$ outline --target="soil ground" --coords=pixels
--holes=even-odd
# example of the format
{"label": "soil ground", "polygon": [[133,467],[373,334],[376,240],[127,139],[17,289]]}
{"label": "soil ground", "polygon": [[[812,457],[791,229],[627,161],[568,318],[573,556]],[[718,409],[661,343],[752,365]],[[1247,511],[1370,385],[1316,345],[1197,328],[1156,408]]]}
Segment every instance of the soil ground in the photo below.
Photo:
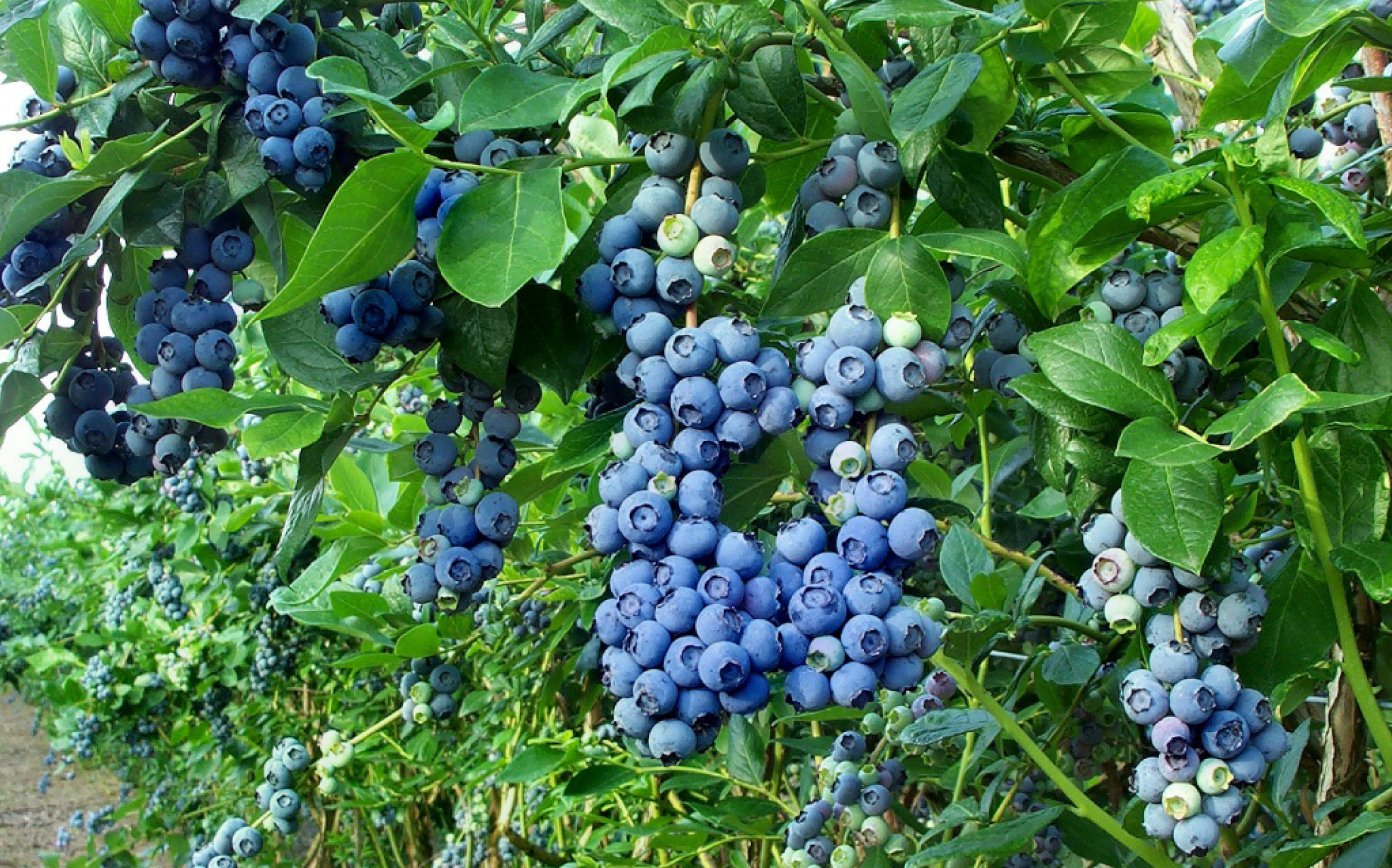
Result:
{"label": "soil ground", "polygon": [[[66,773],[44,765],[43,760],[48,751],[48,740],[42,731],[36,736],[31,735],[35,711],[16,694],[8,691],[0,695],[0,867],[40,865],[40,853],[55,853],[55,839],[59,827],[67,824],[74,812],[94,810],[116,802],[120,785],[114,777],[96,770],[70,768],[77,773],[70,781],[65,778]],[[70,828],[72,840],[68,853],[85,852],[86,831]],[[40,795],[37,784],[44,771],[51,772],[51,785],[46,795]]]}

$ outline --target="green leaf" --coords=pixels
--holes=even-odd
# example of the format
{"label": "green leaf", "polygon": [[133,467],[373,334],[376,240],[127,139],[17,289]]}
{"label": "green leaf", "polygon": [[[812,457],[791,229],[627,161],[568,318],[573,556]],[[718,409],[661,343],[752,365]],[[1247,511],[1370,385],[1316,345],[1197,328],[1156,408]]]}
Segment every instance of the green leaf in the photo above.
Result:
{"label": "green leaf", "polygon": [[21,169],[14,169],[0,174],[0,250],[11,250],[36,226],[55,212],[86,194],[105,185],[101,180],[71,175],[60,178],[49,179]]}
{"label": "green leaf", "polygon": [[1231,450],[1241,449],[1307,406],[1316,402],[1319,397],[1294,374],[1287,374],[1274,381],[1248,402],[1229,412],[1210,425],[1205,434],[1210,437],[1225,434],[1231,435],[1227,448]]}
{"label": "green leaf", "polygon": [[326,322],[314,306],[305,305],[261,324],[262,333],[270,355],[283,372],[299,382],[325,393],[352,392],[393,380],[396,373],[385,369],[379,370],[370,365],[356,367],[347,362],[334,346],[335,327]]}
{"label": "green leaf", "polygon": [[25,416],[48,393],[40,379],[32,374],[11,367],[0,378],[0,443],[7,430]]}
{"label": "green leaf", "polygon": [[136,0],[77,0],[80,5],[105,33],[118,43],[123,43],[129,39],[132,25],[141,12]]}
{"label": "green leaf", "polygon": [[256,316],[262,322],[282,315],[339,288],[372,279],[392,269],[413,249],[416,230],[414,198],[430,167],[418,157],[410,152],[393,152],[359,163],[333,197],[290,280]]}
{"label": "green leaf", "polygon": [[1139,461],[1130,461],[1122,485],[1123,508],[1126,514],[1133,516],[1145,515],[1147,520],[1130,525],[1130,531],[1144,547],[1158,557],[1192,572],[1200,572],[1218,531],[1223,514],[1223,498],[1216,464],[1208,462],[1171,466],[1154,465]]}
{"label": "green leaf", "polygon": [[780,141],[794,141],[803,134],[806,124],[806,100],[788,97],[802,91],[802,79],[797,66],[795,49],[790,46],[766,46],[756,51],[752,58],[739,66],[740,85],[727,94],[727,101],[737,117],[761,136]]}
{"label": "green leaf", "polygon": [[952,299],[945,275],[936,258],[917,236],[902,236],[897,238],[886,238],[876,249],[866,273],[865,292],[866,302],[883,320],[897,313],[910,313],[916,316],[928,337],[937,339],[945,331],[951,311]]}
{"label": "green leaf", "polygon": [[947,863],[954,860],[980,856],[1003,857],[1026,850],[1031,846],[1035,835],[1047,828],[1063,811],[1062,806],[1053,806],[1044,810],[1001,822],[995,822],[963,833],[949,841],[928,846],[918,851],[907,863],[910,868]]}
{"label": "green leaf", "polygon": [[1367,7],[1367,0],[1265,0],[1265,14],[1268,21],[1281,31],[1296,36],[1308,36],[1316,33],[1344,16]]}
{"label": "green leaf", "polygon": [[1361,363],[1362,357],[1349,345],[1328,332],[1312,324],[1297,320],[1285,321],[1285,325],[1298,335],[1303,342],[1347,365],[1354,366]]}
{"label": "green leaf", "polygon": [[1027,260],[1024,251],[1018,241],[1005,233],[988,229],[961,229],[926,233],[916,236],[924,245],[937,253],[986,259],[1001,264],[1009,271],[1023,277],[1027,271]]}
{"label": "green leaf", "polygon": [[557,168],[533,170],[487,181],[455,205],[443,225],[437,259],[443,275],[455,291],[476,303],[497,308],[513,296],[528,280],[551,271],[559,265],[565,249],[566,231],[560,191],[561,170]]}
{"label": "green leaf", "polygon": [[[1320,391],[1381,396],[1392,394],[1392,316],[1376,293],[1366,286],[1349,287],[1318,323],[1319,327],[1337,338],[1358,354],[1361,362],[1355,365],[1338,364],[1335,359],[1319,351],[1316,346],[1297,348],[1294,354],[1294,368],[1305,383]],[[1388,401],[1379,399],[1351,414],[1359,421],[1392,424],[1392,413]]]}
{"label": "green leaf", "polygon": [[284,413],[277,413],[266,417],[259,423],[245,430],[241,441],[254,460],[302,448],[316,441],[323,432],[325,417],[319,412],[293,411]]}
{"label": "green leaf", "polygon": [[767,735],[758,725],[743,715],[735,714],[729,720],[727,765],[731,775],[738,780],[757,784],[763,782],[767,743]]}
{"label": "green leaf", "polygon": [[900,27],[934,28],[949,25],[959,18],[970,16],[988,18],[994,17],[987,13],[946,0],[878,0],[853,12],[847,22],[848,30],[865,23],[893,21]]}
{"label": "green leaf", "polygon": [[1098,432],[1111,430],[1118,424],[1118,417],[1108,411],[1077,400],[1067,395],[1040,373],[1032,373],[1012,380],[1010,386],[1035,410],[1062,426],[1083,431]]}
{"label": "green leaf", "polygon": [[1392,602],[1392,541],[1370,541],[1334,549],[1332,556],[1335,564],[1339,569],[1356,574],[1368,595],[1381,604]]}
{"label": "green leaf", "polygon": [[[106,63],[114,52],[110,39],[86,11],[84,6],[74,3],[63,7],[59,12],[57,23],[59,40],[64,60],[73,70],[79,81],[95,83],[105,82],[107,78]],[[121,37],[122,42],[129,38],[129,33]]]}
{"label": "green leaf", "polygon": [[[1387,528],[1389,500],[1389,471],[1381,452],[1372,437],[1362,431],[1329,427],[1317,431],[1310,439],[1314,477],[1330,538],[1335,547],[1360,543],[1380,538]],[[1298,526],[1304,535],[1310,523],[1297,505]],[[1287,470],[1282,475],[1293,480],[1294,473]]]}
{"label": "green leaf", "polygon": [[781,483],[796,470],[790,450],[801,448],[795,436],[785,434],[764,447],[756,460],[739,462],[732,466],[722,480],[725,496],[721,520],[733,527],[745,526],[766,507]]}
{"label": "green leaf", "polygon": [[441,643],[436,626],[432,623],[422,623],[414,626],[401,635],[397,641],[393,653],[400,657],[411,658],[419,658],[428,657],[437,653],[440,649]]}
{"label": "green leaf", "polygon": [[[692,32],[680,26],[670,25],[655,31],[637,44],[612,54],[605,63],[600,78],[601,94],[607,95],[613,86],[642,76],[651,71],[673,65],[679,57],[684,57],[692,45]],[[505,66],[486,71],[484,75],[495,70],[510,68]]]}
{"label": "green leaf", "polygon": [[1076,400],[1133,418],[1152,416],[1176,419],[1177,412],[1172,388],[1161,372],[1143,365],[1141,345],[1119,326],[1097,322],[1079,322],[1054,328],[1031,336],[1030,347],[1036,354],[1041,371],[1063,393]]}
{"label": "green leaf", "polygon": [[1166,204],[1188,193],[1200,184],[1212,170],[1208,165],[1186,168],[1156,177],[1146,181],[1132,191],[1128,198],[1127,214],[1136,219],[1150,221],[1152,209],[1156,206]]}
{"label": "green leaf", "polygon": [[1237,658],[1237,665],[1243,685],[1268,693],[1283,683],[1323,663],[1328,657],[1330,649],[1337,641],[1337,627],[1324,581],[1310,558],[1298,551],[1278,581],[1265,585],[1269,598],[1269,604],[1255,648]]}
{"label": "green leaf", "polygon": [[1147,417],[1133,422],[1124,429],[1118,441],[1116,455],[1164,466],[1174,466],[1208,461],[1222,454],[1223,449],[1177,430],[1164,420],[1154,417]]}
{"label": "green leaf", "polygon": [[[4,347],[23,334],[25,328],[9,309],[0,308],[0,347]],[[33,307],[31,304],[25,307]]]}
{"label": "green leaf", "polygon": [[592,331],[583,326],[579,307],[569,294],[558,292],[545,284],[529,282],[517,295],[517,308],[526,312],[526,340],[511,344],[511,363],[549,388],[563,398],[572,394],[582,383],[593,349]]}
{"label": "green leaf", "polygon": [[1040,669],[1041,676],[1054,685],[1081,685],[1088,682],[1101,664],[1100,655],[1094,647],[1075,644],[1061,644],[1049,652]]}
{"label": "green leaf", "polygon": [[911,82],[896,93],[890,117],[891,127],[900,145],[905,164],[913,173],[926,164],[941,137],[939,128],[957,108],[982,70],[983,62],[980,56],[970,53],[958,53],[926,65]]}
{"label": "green leaf", "polygon": [[329,431],[317,441],[301,450],[298,457],[296,482],[275,554],[276,567],[281,575],[287,575],[294,559],[311,534],[322,503],[325,474],[351,438],[353,431],[351,425]]}
{"label": "green leaf", "polygon": [[536,72],[515,64],[504,64],[488,68],[472,81],[461,99],[458,122],[461,132],[476,130],[509,130],[552,126],[559,121],[571,88],[575,83],[573,79]]}
{"label": "green leaf", "polygon": [[945,708],[931,711],[916,719],[902,731],[900,738],[903,744],[913,747],[928,747],[975,732],[987,732],[993,735],[999,731],[999,725],[989,713],[982,709],[954,708]]}
{"label": "green leaf", "polygon": [[441,353],[467,371],[496,386],[501,386],[505,378],[518,324],[518,306],[515,302],[505,304],[501,307],[485,307],[463,298],[453,297],[440,302],[445,315],[446,327],[441,339]]}
{"label": "green leaf", "polygon": [[833,309],[843,304],[849,286],[856,279],[864,275],[880,243],[887,239],[884,232],[867,229],[844,229],[817,234],[795,250],[773,283],[762,310],[763,316],[802,316]]}
{"label": "green leaf", "polygon": [[934,203],[964,227],[997,231],[1004,221],[999,180],[993,165],[986,156],[955,147],[949,142],[942,145],[926,168],[925,181]]}
{"label": "green leaf", "polygon": [[579,799],[603,795],[636,778],[635,773],[626,767],[609,763],[599,763],[582,769],[567,781],[562,790],[563,795],[568,798]]}
{"label": "green leaf", "polygon": [[1169,170],[1160,157],[1145,149],[1128,147],[1099,162],[1086,173],[1049,197],[1042,208],[1033,215],[1026,236],[1026,248],[1030,251],[1027,283],[1031,294],[1046,314],[1055,317],[1067,306],[1067,292],[1080,280],[1105,264],[1135,238],[1145,226],[1139,221],[1122,219],[1131,192],[1148,180]]}
{"label": "green leaf", "polygon": [[668,25],[681,23],[663,7],[663,4],[652,0],[581,0],[581,4],[595,16],[606,24],[630,35],[640,38],[655,30]]}
{"label": "green leaf", "polygon": [[1262,230],[1255,226],[1241,227],[1233,226],[1202,244],[1193,256],[1185,273],[1185,293],[1200,313],[1206,313],[1243,277],[1256,261],[1263,247]]}
{"label": "green leaf", "polygon": [[550,472],[557,473],[574,470],[590,465],[608,454],[610,436],[621,426],[626,411],[621,409],[591,419],[573,427],[565,433],[552,456],[549,464]]}
{"label": "green leaf", "polygon": [[291,395],[260,394],[244,396],[215,389],[198,389],[140,405],[139,412],[153,418],[186,419],[219,428],[230,427],[247,414],[266,414],[281,411],[308,411],[323,412],[328,408],[323,402],[313,398]]}
{"label": "green leaf", "polygon": [[526,783],[545,777],[556,769],[564,762],[566,755],[564,751],[544,745],[532,745],[521,751],[498,773],[497,778],[500,782],[509,784]]}
{"label": "green leaf", "polygon": [[411,86],[427,68],[418,61],[413,62],[392,37],[375,27],[356,29],[335,27],[324,29],[320,34],[320,47],[327,53],[352,59],[365,70],[372,91],[386,98],[395,97]]}
{"label": "green leaf", "polygon": [[43,14],[21,20],[14,24],[5,36],[5,47],[8,51],[9,58],[25,83],[29,85],[38,96],[51,103],[55,100],[59,58],[51,30],[49,10],[45,10]]}
{"label": "green leaf", "polygon": [[1271,184],[1314,204],[1329,222],[1338,229],[1354,244],[1362,250],[1368,250],[1368,242],[1365,236],[1359,211],[1347,195],[1342,194],[1334,188],[1302,179],[1285,176],[1276,176],[1269,179]]}
{"label": "green leaf", "polygon": [[970,589],[972,580],[979,575],[988,575],[996,569],[994,560],[981,541],[973,534],[959,525],[952,524],[942,544],[939,559],[939,568],[945,582],[964,604],[972,608],[977,606]]}
{"label": "green leaf", "polygon": [[893,129],[890,112],[878,78],[860,57],[829,43],[824,46],[825,53],[833,68],[844,84],[851,104],[851,110],[864,135],[870,140],[893,139]]}

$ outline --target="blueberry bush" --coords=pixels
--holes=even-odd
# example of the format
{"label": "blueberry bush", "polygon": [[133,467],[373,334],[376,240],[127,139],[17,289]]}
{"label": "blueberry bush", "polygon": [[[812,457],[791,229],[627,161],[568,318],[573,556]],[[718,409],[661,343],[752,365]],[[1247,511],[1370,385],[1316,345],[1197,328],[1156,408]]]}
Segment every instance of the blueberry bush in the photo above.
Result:
{"label": "blueberry bush", "polygon": [[[301,865],[1104,866],[1382,864],[1392,853],[1392,651],[1381,606],[1392,603],[1392,305],[1390,4],[1382,0],[742,0],[603,0],[351,3],[320,0],[2,0],[0,75],[26,92],[0,130],[16,144],[0,183],[0,432],[28,424],[44,449],[0,486],[0,668],[53,746],[37,790],[86,763],[121,777],[121,799],[56,828],[48,865]],[[60,449],[81,455],[80,479],[51,469]]]}

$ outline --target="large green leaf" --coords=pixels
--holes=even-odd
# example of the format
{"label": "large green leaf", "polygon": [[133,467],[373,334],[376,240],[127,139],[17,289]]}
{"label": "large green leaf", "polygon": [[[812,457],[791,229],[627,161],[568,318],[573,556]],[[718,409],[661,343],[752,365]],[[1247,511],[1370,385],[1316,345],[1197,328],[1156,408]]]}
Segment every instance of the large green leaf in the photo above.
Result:
{"label": "large green leaf", "polygon": [[1025,850],[1031,846],[1036,835],[1052,824],[1063,811],[1063,807],[1056,806],[1000,822],[993,822],[963,833],[949,841],[930,845],[918,851],[908,862],[910,868],[943,864],[959,859],[969,859],[973,857],[1005,857]]}
{"label": "large green leaf", "polygon": [[1133,418],[1152,416],[1174,419],[1177,415],[1173,390],[1163,374],[1142,364],[1142,346],[1129,334],[1117,326],[1093,321],[1060,326],[1031,336],[1030,346],[1037,356],[1041,370],[1056,387],[1071,398]]}
{"label": "large green leaf", "polygon": [[104,181],[72,175],[60,178],[48,178],[20,169],[0,173],[0,250],[11,250],[36,226],[55,212],[89,192],[105,185]]}
{"label": "large green leaf", "polygon": [[1156,465],[1181,465],[1211,460],[1224,452],[1221,448],[1178,430],[1162,419],[1155,417],[1147,417],[1133,422],[1124,429],[1119,439],[1116,454],[1122,457],[1136,459]]}
{"label": "large green leaf", "polygon": [[1185,293],[1199,313],[1206,313],[1232,289],[1254,264],[1261,252],[1263,242],[1261,229],[1255,226],[1241,227],[1233,226],[1202,244],[1192,258],[1185,272]]}
{"label": "large green leaf", "polygon": [[664,8],[664,3],[651,0],[581,0],[581,4],[595,16],[606,24],[635,37],[642,37],[664,26],[680,23],[670,11]]}
{"label": "large green leaf", "polygon": [[461,99],[458,120],[461,131],[478,130],[506,130],[552,126],[559,120],[574,80],[558,76],[535,72],[514,64],[503,64],[487,69],[475,78]]}
{"label": "large green leaf", "polygon": [[1325,584],[1311,558],[1302,551],[1297,553],[1278,581],[1266,584],[1269,603],[1257,644],[1249,653],[1239,656],[1237,665],[1244,685],[1267,692],[1325,660],[1337,638],[1337,629]]}
{"label": "large green leaf", "polygon": [[1278,29],[1295,36],[1308,36],[1316,33],[1346,15],[1358,10],[1367,9],[1367,0],[1265,0],[1265,14],[1268,21]]}
{"label": "large green leaf", "polygon": [[0,443],[10,427],[26,415],[47,394],[47,390],[39,378],[30,373],[10,367],[0,378]]}
{"label": "large green leaf", "polygon": [[1125,212],[1131,192],[1148,180],[1167,171],[1166,163],[1152,152],[1136,147],[1129,147],[1101,161],[1086,173],[1049,198],[1041,209],[1032,217],[1026,237],[1029,254],[1028,284],[1031,294],[1046,314],[1057,316],[1067,305],[1067,291],[1081,279],[1102,266],[1134,239],[1144,227],[1143,223],[1130,219]]}
{"label": "large green leaf", "polygon": [[133,22],[142,13],[136,0],[77,0],[86,13],[115,41],[122,43],[129,39]]}
{"label": "large green leaf", "polygon": [[458,202],[446,217],[436,258],[442,274],[456,292],[475,302],[490,307],[500,307],[530,279],[547,274],[559,265],[565,249],[566,231],[560,191],[561,169],[549,167],[489,180]]}
{"label": "large green leaf", "polygon": [[1129,526],[1130,531],[1145,548],[1162,559],[1193,572],[1201,570],[1218,531],[1223,514],[1223,501],[1217,466],[1212,461],[1165,467],[1134,459],[1128,465],[1122,485],[1123,508],[1127,516],[1145,516],[1145,521],[1133,521]]}
{"label": "large green leaf", "polygon": [[441,353],[466,371],[496,386],[501,386],[505,378],[518,324],[518,306],[515,302],[496,307],[486,307],[464,298],[454,297],[441,302],[446,318],[446,327],[441,340]]}
{"label": "large green leaf", "polygon": [[1294,374],[1287,374],[1274,381],[1248,402],[1219,418],[1205,432],[1206,436],[1231,435],[1226,448],[1239,449],[1253,442],[1263,434],[1279,425],[1292,415],[1318,400],[1318,395],[1312,391]]}
{"label": "large green leaf", "polygon": [[321,436],[326,419],[321,412],[297,411],[278,413],[265,417],[262,421],[243,432],[242,442],[254,460],[302,448],[316,441]]}
{"label": "large green leaf", "polygon": [[891,127],[899,142],[903,159],[910,171],[915,172],[927,162],[941,137],[939,128],[959,105],[982,69],[982,59],[976,54],[958,53],[929,64],[907,85],[896,94],[890,117]]}
{"label": "large green leaf", "polygon": [[14,66],[24,81],[41,97],[50,102],[55,101],[55,96],[59,58],[50,23],[50,11],[46,9],[43,14],[21,20],[14,24],[5,37],[5,47]]}
{"label": "large green leaf", "polygon": [[346,361],[334,344],[334,327],[326,322],[314,306],[303,306],[286,315],[261,323],[264,340],[271,357],[283,372],[299,382],[325,393],[339,392],[355,392],[368,386],[390,381],[396,375],[388,370],[377,370],[372,365],[355,366]]}
{"label": "large green leaf", "polygon": [[783,141],[794,140],[803,134],[806,123],[806,100],[789,97],[802,91],[802,80],[797,66],[795,50],[790,46],[765,46],[754,53],[754,57],[739,66],[740,85],[728,94],[727,99],[736,116],[761,136]]}
{"label": "large green leaf", "polygon": [[845,229],[818,234],[797,248],[792,254],[770,289],[762,311],[765,316],[799,316],[830,310],[843,304],[847,290],[855,279],[864,275],[880,244],[887,238],[884,232],[866,229]]}
{"label": "large green leaf", "polygon": [[289,281],[256,317],[263,321],[283,315],[334,290],[377,277],[393,268],[412,250],[416,232],[414,198],[430,167],[418,157],[410,152],[396,152],[370,159],[358,165],[336,192]]}
{"label": "large green leaf", "polygon": [[891,139],[893,134],[890,111],[883,93],[879,80],[859,56],[845,51],[837,46],[828,44],[823,48],[834,69],[844,84],[851,106],[851,110],[864,135],[871,140]]}
{"label": "large green leaf", "polygon": [[920,238],[913,235],[887,239],[877,247],[866,273],[865,293],[866,303],[883,319],[898,313],[909,313],[916,316],[929,338],[937,338],[944,332],[951,312],[952,299],[945,275],[935,258]]}

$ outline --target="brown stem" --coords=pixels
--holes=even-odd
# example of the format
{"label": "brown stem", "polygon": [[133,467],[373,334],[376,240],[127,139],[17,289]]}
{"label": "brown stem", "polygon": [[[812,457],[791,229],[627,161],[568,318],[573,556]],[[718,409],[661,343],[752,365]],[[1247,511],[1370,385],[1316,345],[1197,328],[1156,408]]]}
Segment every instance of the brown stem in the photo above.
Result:
{"label": "brown stem", "polygon": [[[1392,93],[1378,92],[1371,95],[1376,114],[1382,141],[1386,143],[1392,143]],[[1366,77],[1380,77],[1385,75],[1388,67],[1388,54],[1386,50],[1371,46],[1365,46],[1360,54]],[[1384,149],[1383,159],[1388,178],[1392,178],[1392,149]]]}
{"label": "brown stem", "polygon": [[[1147,51],[1154,58],[1163,59],[1163,67],[1191,79],[1201,78],[1193,49],[1196,33],[1192,17],[1182,6],[1179,0],[1152,0],[1149,5],[1159,16],[1160,26]],[[1189,82],[1166,76],[1162,73],[1178,107],[1186,129],[1196,129],[1204,98],[1199,90]]]}
{"label": "brown stem", "polygon": [[[1070,183],[1078,177],[1077,173],[1042,150],[1012,142],[1003,142],[994,146],[993,155],[1004,162],[1030,171],[1063,185]],[[1141,240],[1172,251],[1185,258],[1191,257],[1198,247],[1198,237],[1195,228],[1185,224],[1178,224],[1168,228],[1152,227],[1146,229],[1138,236]]]}

